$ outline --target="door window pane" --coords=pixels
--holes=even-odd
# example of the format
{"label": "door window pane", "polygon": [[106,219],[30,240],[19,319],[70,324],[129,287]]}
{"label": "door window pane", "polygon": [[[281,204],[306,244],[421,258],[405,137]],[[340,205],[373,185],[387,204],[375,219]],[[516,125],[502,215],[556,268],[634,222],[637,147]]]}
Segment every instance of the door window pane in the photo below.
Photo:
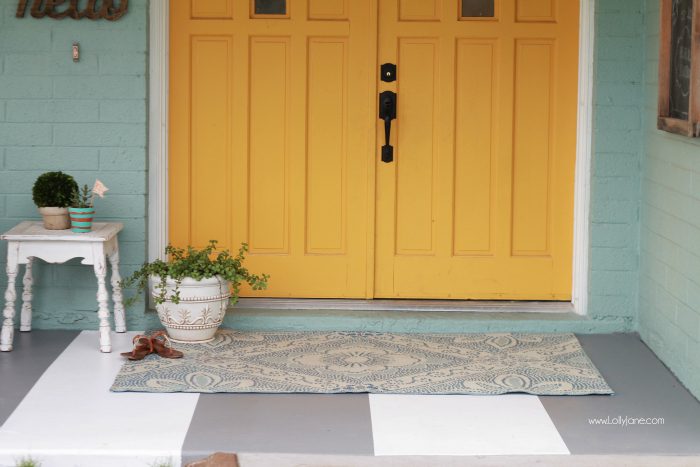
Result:
{"label": "door window pane", "polygon": [[495,0],[462,0],[461,7],[461,17],[494,17],[495,11]]}
{"label": "door window pane", "polygon": [[287,13],[286,8],[286,0],[254,0],[255,9],[254,13],[257,15],[273,14],[274,15],[284,15]]}

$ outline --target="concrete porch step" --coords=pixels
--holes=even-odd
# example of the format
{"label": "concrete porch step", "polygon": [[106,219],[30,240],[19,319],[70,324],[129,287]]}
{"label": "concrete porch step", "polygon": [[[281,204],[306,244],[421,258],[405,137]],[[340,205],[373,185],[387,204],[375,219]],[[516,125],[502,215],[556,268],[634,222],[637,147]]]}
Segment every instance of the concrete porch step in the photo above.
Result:
{"label": "concrete porch step", "polygon": [[250,306],[249,302],[242,301],[228,312],[223,325],[242,330],[288,330],[325,331],[330,330],[386,332],[433,332],[437,333],[460,332],[556,332],[601,333],[628,332],[633,331],[633,322],[625,317],[600,317],[592,318],[569,311],[558,310],[537,312],[533,311],[489,311],[469,310],[439,311],[412,309],[394,310],[380,309],[341,309],[325,308],[313,309],[265,308],[257,306]]}

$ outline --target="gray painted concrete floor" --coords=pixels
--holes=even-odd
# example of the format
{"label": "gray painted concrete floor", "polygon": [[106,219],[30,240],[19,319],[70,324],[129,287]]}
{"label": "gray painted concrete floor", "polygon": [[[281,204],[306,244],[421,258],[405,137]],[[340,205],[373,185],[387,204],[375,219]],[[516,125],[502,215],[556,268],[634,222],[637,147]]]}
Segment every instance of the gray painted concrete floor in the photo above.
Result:
{"label": "gray painted concrete floor", "polygon": [[700,463],[697,457],[683,456],[587,455],[565,456],[555,455],[533,456],[406,456],[376,457],[282,454],[256,454],[238,454],[239,467],[408,467],[530,467],[534,466],[541,467],[698,467]]}
{"label": "gray painted concrete floor", "polygon": [[14,352],[0,352],[0,427],[4,423],[44,372],[65,348],[77,337],[80,331],[34,331],[29,333],[16,331],[14,339]]}
{"label": "gray painted concrete floor", "polygon": [[[587,455],[700,455],[700,404],[635,334],[613,334],[609,335],[577,335],[584,349],[615,392],[613,396],[540,396],[541,401],[572,454]],[[359,455],[372,454],[371,422],[367,408],[367,395],[353,394],[342,395],[202,394],[183,448],[184,460],[200,459],[202,453],[217,451],[267,453],[302,453]],[[664,425],[592,425],[588,419],[609,417],[664,418]]]}
{"label": "gray painted concrete floor", "polygon": [[[640,459],[657,460],[659,465],[700,465],[700,404],[641,341],[636,334],[578,335],[583,347],[615,392],[614,396],[541,396],[540,400],[570,452],[578,458],[576,465],[648,465]],[[367,394],[322,395],[318,394],[201,394],[190,423],[183,447],[183,462],[200,459],[215,451],[254,453],[242,456],[243,465],[257,466],[276,459],[272,465],[286,465],[294,460],[310,465],[337,465],[331,460],[353,459],[345,456],[373,456],[372,426]],[[76,331],[35,331],[30,334],[17,332],[14,352],[0,354],[0,425],[2,425],[43,373],[80,332]],[[664,418],[664,425],[592,425],[588,419],[595,418],[635,417]],[[290,453],[284,462],[280,453]],[[445,465],[456,465],[444,457]],[[493,464],[463,464],[458,465],[497,465]]]}
{"label": "gray painted concrete floor", "polygon": [[[612,396],[585,396],[577,397],[555,396],[540,396],[541,400],[572,454],[671,454],[676,455],[700,453],[700,404],[640,339],[637,335],[627,334],[610,335],[577,335],[585,351],[615,392]],[[664,418],[664,425],[591,425],[588,418],[625,417]]]}

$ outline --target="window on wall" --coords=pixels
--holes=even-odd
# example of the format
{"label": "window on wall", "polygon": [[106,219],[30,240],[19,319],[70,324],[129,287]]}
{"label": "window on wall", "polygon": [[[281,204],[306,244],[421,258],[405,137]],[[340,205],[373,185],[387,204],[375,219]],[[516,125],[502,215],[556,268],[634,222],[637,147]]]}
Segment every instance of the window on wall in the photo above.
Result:
{"label": "window on wall", "polygon": [[659,61],[659,97],[657,127],[662,130],[693,137],[700,136],[700,0],[661,0],[660,48]]}

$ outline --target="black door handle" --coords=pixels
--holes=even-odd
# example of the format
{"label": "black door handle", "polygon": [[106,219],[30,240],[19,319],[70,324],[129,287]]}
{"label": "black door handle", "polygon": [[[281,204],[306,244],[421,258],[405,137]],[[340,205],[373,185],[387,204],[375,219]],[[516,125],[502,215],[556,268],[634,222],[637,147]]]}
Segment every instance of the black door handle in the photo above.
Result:
{"label": "black door handle", "polygon": [[391,120],[396,119],[396,106],[397,102],[396,93],[389,91],[382,91],[379,96],[379,118],[384,120],[385,138],[385,145],[382,146],[381,160],[386,163],[393,161],[393,148],[390,144]]}

